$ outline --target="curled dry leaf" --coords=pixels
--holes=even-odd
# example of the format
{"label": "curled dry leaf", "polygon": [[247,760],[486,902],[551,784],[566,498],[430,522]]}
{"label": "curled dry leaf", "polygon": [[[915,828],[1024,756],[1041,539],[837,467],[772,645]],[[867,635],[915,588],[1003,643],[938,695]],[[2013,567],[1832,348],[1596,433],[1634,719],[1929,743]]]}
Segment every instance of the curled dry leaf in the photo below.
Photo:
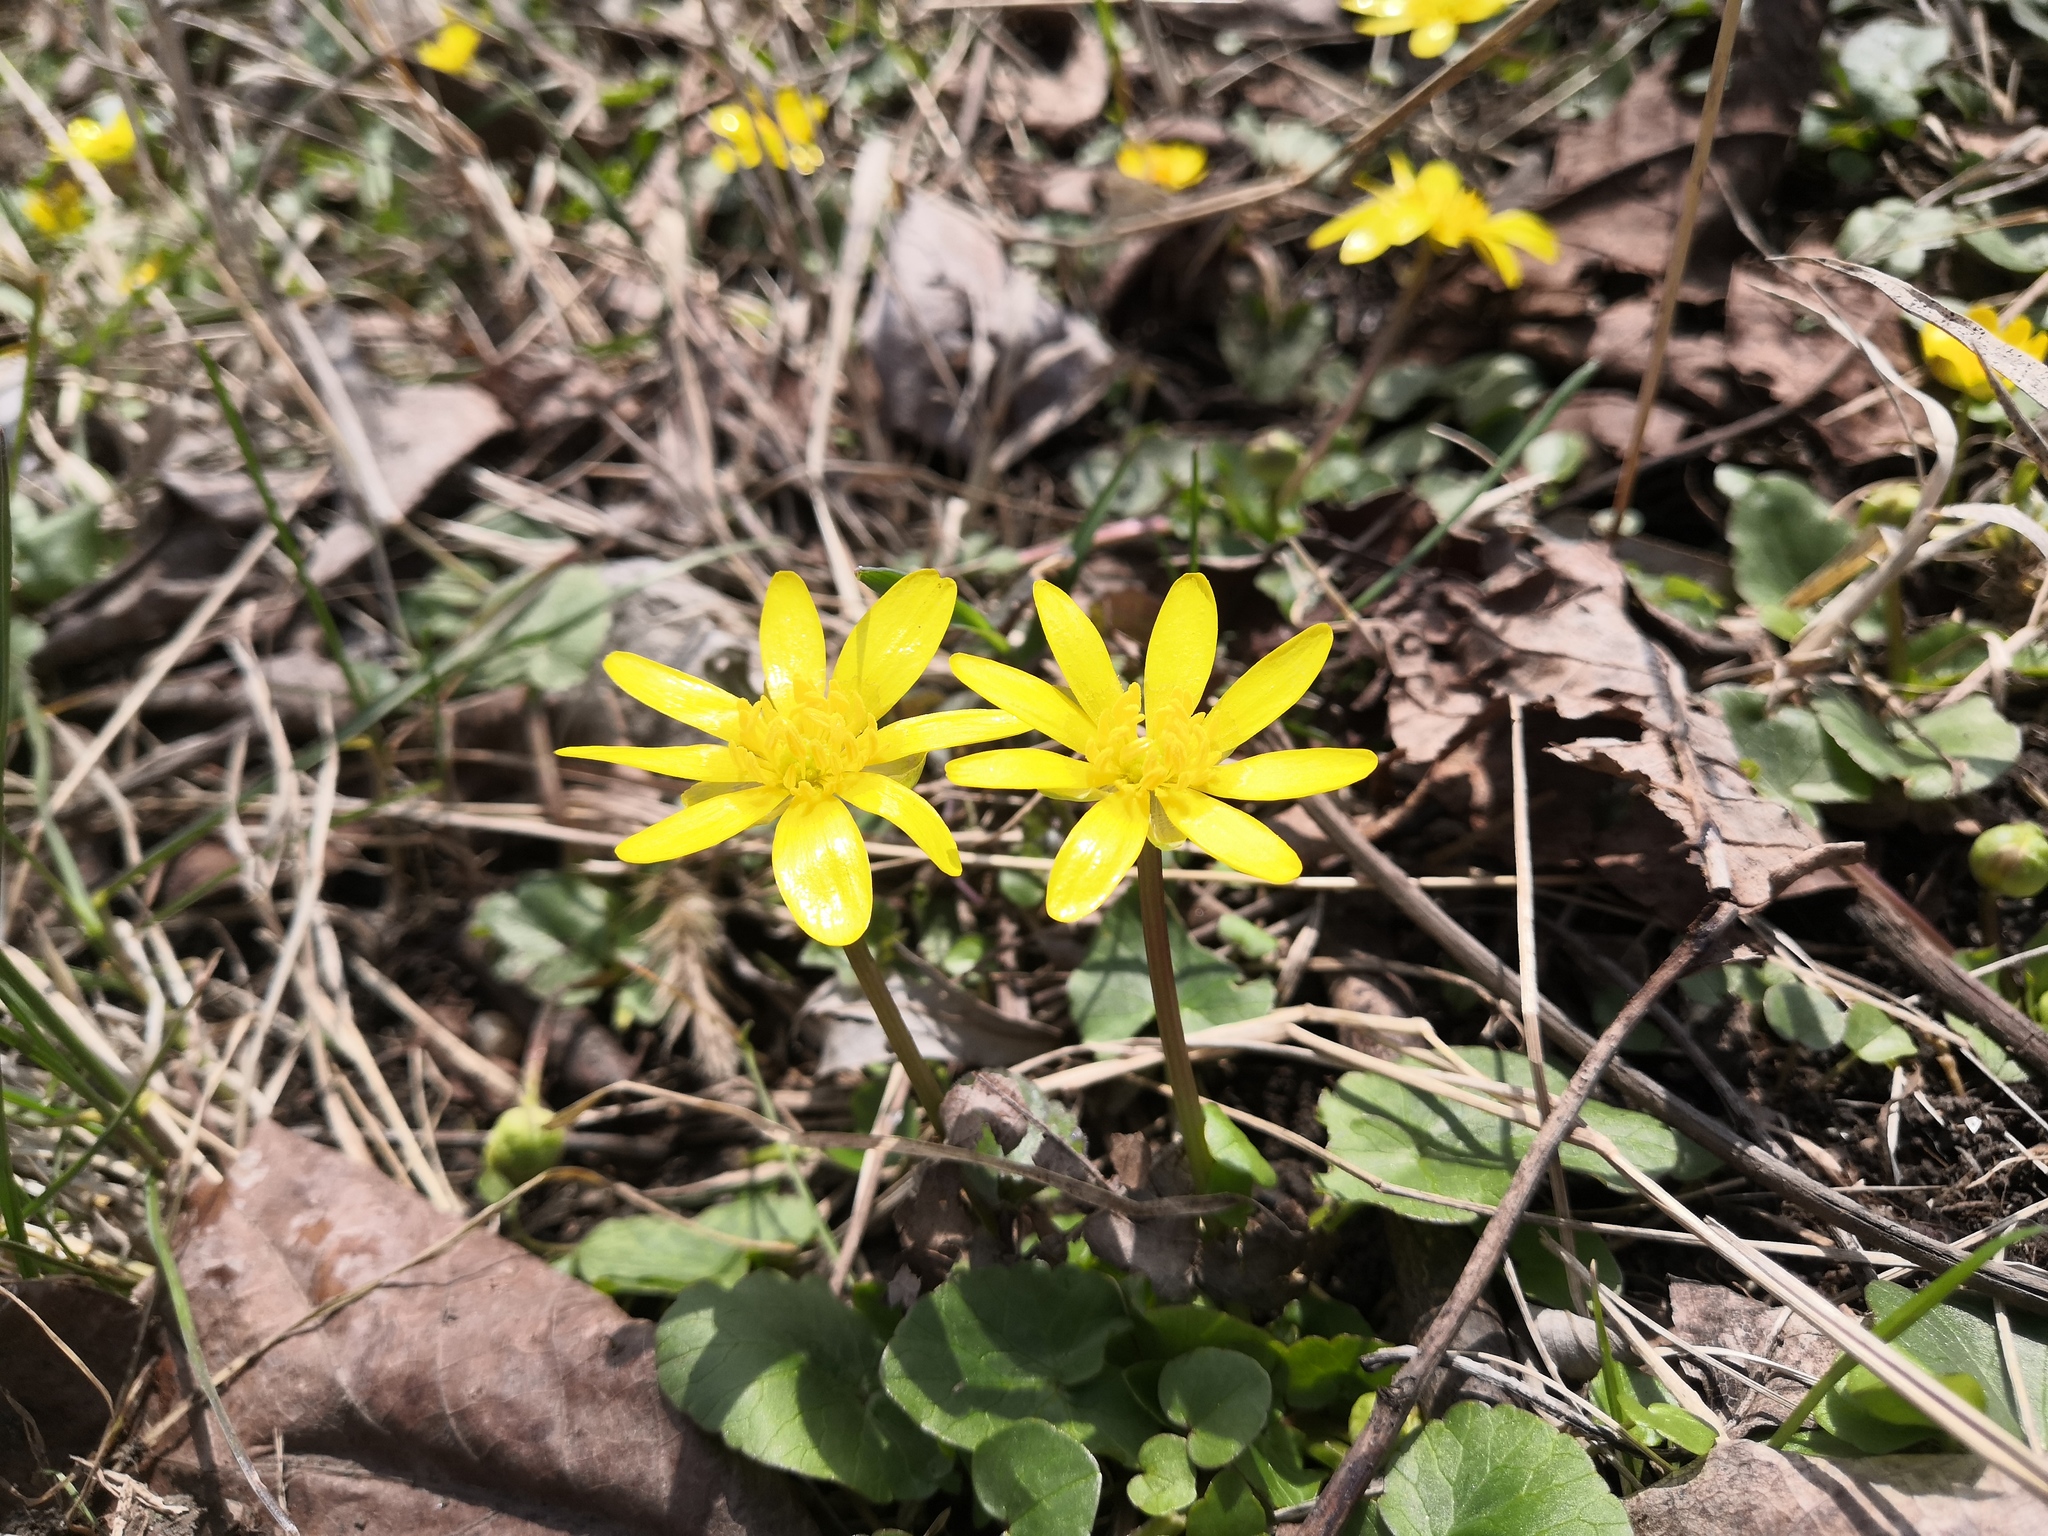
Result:
{"label": "curled dry leaf", "polygon": [[[882,382],[885,417],[892,428],[965,459],[987,433],[996,437],[991,467],[1004,469],[1034,446],[1090,409],[1108,385],[1113,352],[1093,324],[1065,310],[1044,295],[1030,274],[1010,266],[998,241],[973,214],[942,198],[920,191],[912,196],[888,238],[885,274],[863,324],[863,340]],[[933,353],[947,365],[942,376]]]}
{"label": "curled dry leaf", "polygon": [[1732,1530],[1797,1531],[1802,1536],[2031,1536],[2040,1526],[2041,1503],[2009,1476],[1971,1455],[1896,1455],[1837,1460],[1779,1453],[1747,1440],[1723,1438],[1707,1458],[1626,1501],[1634,1536],[1719,1536]]}
{"label": "curled dry leaf", "polygon": [[[1389,733],[1410,763],[1438,763],[1497,730],[1511,695],[1557,717],[1567,729],[1547,749],[1553,759],[1624,779],[1638,788],[1658,815],[1579,827],[1578,857],[1590,846],[1593,862],[1617,885],[1660,911],[1697,911],[1700,887],[1672,879],[1678,855],[1703,877],[1711,873],[1701,842],[1705,823],[1715,827],[1733,897],[1746,908],[1767,905],[1786,875],[1808,865],[1820,843],[1816,833],[1787,809],[1761,796],[1740,769],[1740,755],[1719,713],[1693,696],[1677,660],[1639,631],[1629,616],[1626,573],[1613,555],[1597,544],[1542,538],[1482,583],[1439,571],[1417,581],[1369,623],[1392,677],[1387,699]],[[1612,727],[1624,722],[1641,734],[1622,740]]]}
{"label": "curled dry leaf", "polygon": [[[656,1384],[653,1327],[506,1240],[480,1231],[264,1354],[223,1393],[238,1432],[271,1477],[280,1442],[289,1509],[306,1536],[354,1536],[366,1530],[425,1536],[486,1529],[507,1536],[556,1532],[795,1536],[813,1528],[778,1478],[739,1462],[670,1407]],[[216,1371],[337,1295],[380,1278],[453,1231],[457,1223],[379,1174],[268,1123],[256,1130],[225,1183],[195,1205],[178,1248],[204,1351]],[[157,1368],[149,1421],[177,1414],[177,1432],[152,1466],[153,1483],[215,1500],[245,1498],[216,1425],[189,1395],[184,1369],[167,1357]]]}

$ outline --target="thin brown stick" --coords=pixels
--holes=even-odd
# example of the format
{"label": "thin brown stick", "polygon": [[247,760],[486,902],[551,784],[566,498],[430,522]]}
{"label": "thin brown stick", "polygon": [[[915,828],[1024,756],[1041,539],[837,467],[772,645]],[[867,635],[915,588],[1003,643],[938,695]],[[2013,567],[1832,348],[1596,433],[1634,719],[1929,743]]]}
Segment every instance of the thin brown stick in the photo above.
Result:
{"label": "thin brown stick", "polygon": [[924,1059],[901,1014],[879,966],[863,934],[844,947],[844,951],[899,1063],[904,1069],[932,1128],[941,1139],[945,1135],[943,1092],[929,1064]]}
{"label": "thin brown stick", "polygon": [[[1619,1062],[1609,1069],[1608,1080],[1630,1105],[1653,1115],[1713,1154],[1735,1172],[1828,1223],[1936,1274],[1963,1260],[1965,1252],[1861,1206],[1846,1193],[1815,1180],[1635,1068]],[[1512,997],[1516,978],[1498,956],[1449,916],[1417,881],[1367,840],[1326,796],[1302,802],[1348,858],[1408,918],[1435,940],[1480,987],[1496,998]],[[1996,1262],[1971,1279],[1971,1288],[1988,1295],[1999,1295],[2033,1313],[2048,1312],[2048,1285],[2022,1269]],[[1539,1001],[1546,1037],[1566,1052],[1583,1058],[1595,1041],[1547,999]]]}
{"label": "thin brown stick", "polygon": [[1163,1057],[1187,1159],[1199,1189],[1208,1189],[1211,1160],[1206,1143],[1205,1121],[1182,1021],[1173,964],[1160,850],[1148,840],[1138,860],[1138,884],[1143,935]]}
{"label": "thin brown stick", "polygon": [[1665,276],[1656,326],[1638,394],[1634,417],[1612,505],[1617,516],[1629,508],[1637,479],[1645,434],[1661,381],[1683,279],[1688,262],[1704,185],[1711,161],[1718,122],[1739,28],[1742,0],[1723,0],[1723,10],[1711,75]]}
{"label": "thin brown stick", "polygon": [[1588,1052],[1526,1152],[1448,1300],[1439,1308],[1413,1356],[1379,1395],[1367,1427],[1347,1452],[1302,1529],[1302,1536],[1335,1536],[1396,1439],[1430,1375],[1439,1367],[1464,1319],[1490,1281],[1537,1188],[1620,1045],[1662,993],[1688,971],[1740,914],[1733,902],[1720,901],[1706,909],[1640,990],[1625,1004]]}

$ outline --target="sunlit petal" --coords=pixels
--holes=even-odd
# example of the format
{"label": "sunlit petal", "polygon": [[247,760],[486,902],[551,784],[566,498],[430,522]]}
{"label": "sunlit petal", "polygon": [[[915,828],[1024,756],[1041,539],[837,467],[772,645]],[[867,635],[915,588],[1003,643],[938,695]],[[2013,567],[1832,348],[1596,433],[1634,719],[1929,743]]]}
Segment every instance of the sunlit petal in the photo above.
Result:
{"label": "sunlit petal", "polygon": [[867,853],[851,813],[837,797],[821,796],[807,802],[793,802],[777,826],[771,859],[779,891],[799,927],[810,937],[828,945],[843,946],[864,935],[872,916],[873,892]]}
{"label": "sunlit petal", "polygon": [[1069,687],[1085,714],[1094,719],[1122,696],[1123,688],[1099,631],[1071,596],[1053,583],[1041,581],[1034,586],[1036,608],[1049,645]]}
{"label": "sunlit petal", "polygon": [[840,652],[833,674],[833,687],[857,687],[872,714],[878,719],[897,703],[923,673],[942,642],[955,608],[956,584],[933,569],[913,571],[890,587],[858,622]]}
{"label": "sunlit petal", "polygon": [[952,660],[953,672],[963,684],[1029,726],[1075,751],[1085,751],[1094,728],[1091,720],[1073,700],[1044,680],[1003,663],[970,655],[955,655]]}
{"label": "sunlit petal", "polygon": [[1005,711],[993,709],[963,709],[911,717],[882,727],[875,741],[879,760],[891,760],[901,757],[1023,734],[1027,727],[1017,717]]}
{"label": "sunlit petal", "polygon": [[1191,713],[1198,709],[1214,667],[1218,619],[1213,591],[1206,577],[1194,571],[1177,578],[1160,609],[1147,646],[1143,699],[1148,716],[1170,706]]}
{"label": "sunlit petal", "polygon": [[946,769],[948,779],[965,787],[994,790],[1021,790],[1071,794],[1085,792],[1093,787],[1088,764],[1081,759],[1064,756],[1040,749],[1009,749],[974,754],[948,762]]}
{"label": "sunlit petal", "polygon": [[727,740],[735,733],[746,703],[720,687],[630,652],[614,651],[604,658],[604,669],[613,682],[634,699],[670,717]]}
{"label": "sunlit petal", "polygon": [[623,841],[616,849],[616,857],[627,863],[654,863],[687,856],[733,837],[775,814],[788,797],[780,786],[760,786],[710,798],[690,806]]}
{"label": "sunlit petal", "polygon": [[760,625],[760,648],[767,695],[779,703],[786,703],[802,683],[822,692],[826,685],[825,639],[816,606],[801,576],[784,570],[773,577],[764,597]]}
{"label": "sunlit petal", "polygon": [[561,748],[554,753],[558,757],[614,763],[674,778],[704,781],[741,782],[743,772],[734,753],[727,747],[709,745],[653,748],[599,745]]}
{"label": "sunlit petal", "polygon": [[1071,830],[1055,858],[1047,885],[1047,914],[1060,922],[1075,922],[1098,909],[1136,861],[1145,842],[1149,824],[1148,795],[1131,789],[1095,804]]}
{"label": "sunlit petal", "polygon": [[840,781],[839,795],[858,808],[882,817],[903,831],[947,875],[959,875],[963,870],[954,836],[935,809],[915,792],[892,780],[871,772],[847,776]]}
{"label": "sunlit petal", "polygon": [[1299,633],[1257,661],[1227,689],[1206,718],[1209,741],[1216,753],[1225,754],[1259,733],[1293,707],[1315,682],[1327,659],[1334,638],[1328,624],[1317,624]]}
{"label": "sunlit petal", "polygon": [[1164,788],[1158,793],[1172,819],[1192,843],[1218,861],[1242,873],[1280,883],[1291,882],[1302,874],[1302,864],[1293,849],[1269,828],[1245,812],[1199,792]]}
{"label": "sunlit petal", "polygon": [[1356,783],[1374,771],[1378,760],[1376,754],[1366,749],[1313,748],[1266,753],[1242,761],[1220,764],[1210,775],[1204,788],[1209,795],[1259,801],[1299,798],[1324,793]]}
{"label": "sunlit petal", "polygon": [[922,778],[926,759],[926,753],[918,752],[906,756],[872,763],[867,767],[866,771],[890,780],[906,788],[914,788]]}

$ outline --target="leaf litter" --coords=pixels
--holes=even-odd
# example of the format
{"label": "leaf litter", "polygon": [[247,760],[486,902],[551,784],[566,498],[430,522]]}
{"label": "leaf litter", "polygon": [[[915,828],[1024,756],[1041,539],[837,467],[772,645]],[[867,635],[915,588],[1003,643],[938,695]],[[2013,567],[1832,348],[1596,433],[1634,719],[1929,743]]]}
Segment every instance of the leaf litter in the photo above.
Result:
{"label": "leaf litter", "polygon": [[[1914,1279],[1874,1233],[1959,1257],[2041,1198],[2042,911],[1970,880],[1971,839],[2041,813],[2038,360],[1998,339],[2039,309],[2039,7],[1749,6],[1668,338],[1657,318],[1716,36],[1702,7],[1496,6],[1439,63],[1313,3],[849,14],[733,4],[191,16],[37,2],[6,24],[13,127],[0,140],[0,427],[12,449],[14,609],[0,1234],[10,1405],[0,1475],[34,1529],[208,1530],[256,1521],[266,1478],[300,1528],[904,1529],[985,1519],[1015,1532],[1318,1530],[1400,1351],[1443,1303],[1533,1135],[1511,968],[1521,959],[1562,1024],[1609,1019],[1711,897],[1732,897],[1744,921],[1626,1041],[1632,1109],[1594,1098],[1584,1124],[1744,1247],[1684,1247],[1620,1166],[1577,1144],[1453,1342],[1429,1421],[1367,1492],[1387,1529],[1711,1530],[1796,1508],[1851,1529],[2003,1530],[2033,1496],[1854,1371],[1783,1455],[1734,1436],[1778,1422],[1835,1350],[1760,1274],[1765,1253],[1875,1322]],[[696,742],[590,676],[617,646],[755,697],[766,576],[796,569],[847,629],[856,585],[931,563],[963,582],[949,648],[1037,665],[1030,579],[1068,582],[1133,676],[1170,580],[1200,568],[1218,596],[1225,680],[1316,619],[1338,633],[1333,662],[1279,732],[1384,758],[1339,812],[1421,881],[1397,907],[1305,807],[1270,816],[1309,865],[1305,886],[1265,887],[1174,856],[1170,959],[1201,1066],[1207,1146],[1238,1197],[1201,1196],[1149,1074],[1154,1010],[1133,892],[1071,929],[1042,910],[1071,806],[1023,795],[939,798],[966,859],[950,880],[872,825],[880,948],[913,1036],[952,1070],[947,1142],[925,1146],[866,998],[780,905],[764,838],[651,872],[609,856],[671,793],[645,773],[555,762],[556,744]],[[1544,213],[1563,249],[1518,286],[1441,258],[1428,319],[1359,379],[1415,248],[1352,267],[1301,244],[1393,150],[1452,161],[1493,207]],[[2040,1441],[2040,1277],[2021,1249],[1893,1344],[2018,1446]],[[165,1318],[141,1215],[153,1179],[183,1193],[175,1259],[235,1434],[195,1404],[195,1360],[123,1296]],[[1478,500],[1481,474],[1586,359],[1600,371]],[[1722,1115],[1717,1161],[1644,1108],[1643,1085]],[[1981,351],[2009,398],[1949,388],[1931,333]],[[562,1159],[570,1170],[456,1239],[483,1192]],[[1960,429],[1951,485],[1919,494],[1948,422]],[[1636,448],[1650,457],[1632,505],[1600,510]],[[906,707],[969,703],[935,667]],[[1567,1217],[1603,1291],[1553,1243]],[[306,1314],[455,1239],[327,1316]]]}

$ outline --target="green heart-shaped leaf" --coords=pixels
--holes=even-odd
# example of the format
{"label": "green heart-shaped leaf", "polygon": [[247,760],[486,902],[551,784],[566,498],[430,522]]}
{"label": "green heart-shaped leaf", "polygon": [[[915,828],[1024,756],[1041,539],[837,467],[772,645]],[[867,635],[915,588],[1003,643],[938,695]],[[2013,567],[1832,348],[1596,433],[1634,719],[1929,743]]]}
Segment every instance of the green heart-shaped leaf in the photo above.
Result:
{"label": "green heart-shaped leaf", "polygon": [[1159,1404],[1173,1423],[1187,1430],[1190,1459],[1199,1467],[1224,1467],[1250,1445],[1264,1427],[1272,1399],[1272,1380],[1254,1361],[1233,1351],[1204,1347],[1170,1362],[1160,1374]]}
{"label": "green heart-shaped leaf", "polygon": [[1143,1513],[1154,1516],[1165,1515],[1185,1508],[1196,1500],[1197,1488],[1185,1437],[1161,1433],[1148,1439],[1141,1448],[1139,1458],[1140,1473],[1129,1480],[1126,1491],[1131,1503]]}

